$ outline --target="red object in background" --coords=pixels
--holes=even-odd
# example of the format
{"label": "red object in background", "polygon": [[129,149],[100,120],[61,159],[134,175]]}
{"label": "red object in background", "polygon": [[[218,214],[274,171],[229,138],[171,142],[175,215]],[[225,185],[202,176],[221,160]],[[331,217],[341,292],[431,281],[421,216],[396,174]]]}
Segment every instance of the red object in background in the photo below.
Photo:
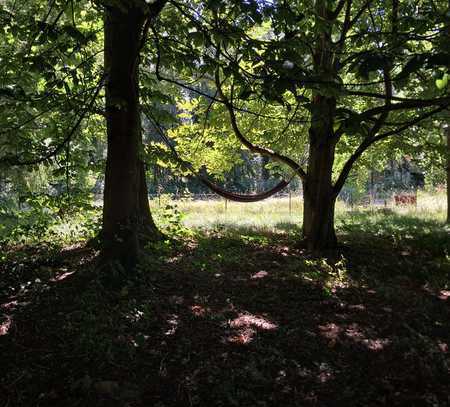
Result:
{"label": "red object in background", "polygon": [[417,203],[417,197],[414,195],[410,195],[402,194],[400,195],[394,195],[394,199],[395,203],[396,206],[401,205],[416,205]]}

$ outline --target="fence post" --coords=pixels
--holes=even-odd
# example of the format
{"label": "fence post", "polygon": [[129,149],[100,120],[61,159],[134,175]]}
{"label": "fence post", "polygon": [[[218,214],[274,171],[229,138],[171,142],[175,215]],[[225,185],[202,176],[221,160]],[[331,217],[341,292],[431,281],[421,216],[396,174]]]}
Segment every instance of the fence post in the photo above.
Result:
{"label": "fence post", "polygon": [[292,195],[291,191],[289,189],[289,214],[291,217],[292,211],[292,199],[291,195]]}

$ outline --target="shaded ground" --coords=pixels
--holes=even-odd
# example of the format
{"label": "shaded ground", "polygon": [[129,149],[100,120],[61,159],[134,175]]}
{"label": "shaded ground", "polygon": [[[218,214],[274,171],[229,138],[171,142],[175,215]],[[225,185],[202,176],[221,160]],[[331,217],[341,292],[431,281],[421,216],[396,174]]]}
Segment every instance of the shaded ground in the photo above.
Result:
{"label": "shaded ground", "polygon": [[340,227],[343,249],[324,258],[311,258],[295,247],[293,234],[261,234],[245,230],[215,230],[187,240],[180,246],[163,245],[157,248],[158,258],[143,264],[136,275],[127,277],[125,285],[116,283],[124,278],[119,273],[106,276],[94,273],[90,264],[95,255],[91,250],[74,247],[61,250],[47,247],[8,248],[1,266],[0,295],[0,406],[342,406],[450,406],[450,239],[447,231],[435,223],[387,216],[386,221],[362,222],[356,213],[353,221]]}

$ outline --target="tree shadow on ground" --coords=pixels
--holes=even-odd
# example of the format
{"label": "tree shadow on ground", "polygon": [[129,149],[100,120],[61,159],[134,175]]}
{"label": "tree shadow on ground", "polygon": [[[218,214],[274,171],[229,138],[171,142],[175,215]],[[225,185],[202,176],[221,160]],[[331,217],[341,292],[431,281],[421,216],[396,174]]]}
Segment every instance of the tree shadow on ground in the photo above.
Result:
{"label": "tree shadow on ground", "polygon": [[[175,248],[159,249],[160,257],[147,261],[113,293],[88,266],[93,253],[84,251],[56,255],[52,264],[41,266],[45,253],[28,263],[33,254],[21,260],[19,272],[13,270],[14,260],[7,260],[2,267],[2,291],[3,334],[0,338],[2,365],[1,391],[6,405],[183,406],[397,406],[448,405],[450,390],[449,354],[450,334],[450,299],[448,267],[444,249],[428,246],[408,237],[410,229],[403,231],[406,240],[393,240],[391,231],[377,235],[365,227],[344,232],[345,245],[341,251],[322,258],[308,256],[293,245],[291,235],[284,233],[254,233],[246,228],[204,234]],[[398,251],[411,246],[408,256]]]}

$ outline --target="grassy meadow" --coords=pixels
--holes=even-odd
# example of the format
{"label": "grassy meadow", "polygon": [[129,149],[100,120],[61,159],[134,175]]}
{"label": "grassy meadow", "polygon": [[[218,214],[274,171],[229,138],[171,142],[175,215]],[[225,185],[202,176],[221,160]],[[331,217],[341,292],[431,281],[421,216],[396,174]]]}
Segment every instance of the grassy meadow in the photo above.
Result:
{"label": "grassy meadow", "polygon": [[[149,201],[158,221],[164,209],[167,205],[176,206],[181,215],[183,224],[188,228],[201,229],[213,229],[218,227],[245,228],[263,231],[283,231],[296,230],[301,227],[303,202],[300,194],[292,193],[291,196],[277,197],[254,203],[242,203],[227,201],[221,198],[205,200],[181,199],[175,201],[166,195]],[[336,223],[338,230],[341,224],[347,224],[354,219],[366,218],[372,222],[379,220],[386,216],[402,216],[413,219],[418,218],[438,222],[444,222],[446,215],[446,197],[444,193],[435,193],[419,192],[417,199],[417,205],[407,205],[397,206],[392,202],[375,205],[359,205],[351,206],[339,199],[336,206]]]}
{"label": "grassy meadow", "polygon": [[[169,236],[188,229],[193,233],[217,230],[235,230],[242,229],[251,230],[255,233],[259,232],[300,234],[302,219],[302,197],[292,192],[291,196],[277,197],[254,203],[241,203],[226,201],[221,198],[204,200],[188,198],[174,200],[168,193],[156,198],[150,199],[150,205],[155,221],[159,227],[167,232]],[[81,209],[69,208],[63,211],[49,201],[33,203],[27,207],[19,209],[0,210],[0,244],[32,244],[44,242],[61,245],[88,240],[97,234],[101,225],[101,201],[96,201],[94,205],[86,205]],[[338,234],[347,233],[349,225],[367,225],[380,223],[387,226],[392,219],[413,225],[425,221],[442,231],[446,216],[446,197],[444,193],[419,192],[416,205],[407,205],[397,206],[391,201],[375,205],[357,205],[351,206],[340,200],[336,203],[336,226]]]}

